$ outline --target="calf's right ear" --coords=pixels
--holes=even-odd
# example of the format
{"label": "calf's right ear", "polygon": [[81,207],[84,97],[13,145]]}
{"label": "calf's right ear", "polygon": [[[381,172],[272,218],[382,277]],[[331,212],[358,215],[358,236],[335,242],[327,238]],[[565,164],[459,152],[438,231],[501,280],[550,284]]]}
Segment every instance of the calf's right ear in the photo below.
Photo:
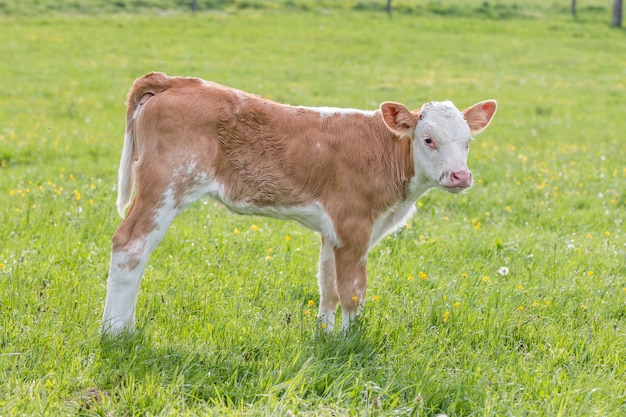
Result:
{"label": "calf's right ear", "polygon": [[383,102],[380,106],[384,123],[390,130],[400,136],[410,136],[418,121],[418,115],[411,112],[407,107],[402,104],[393,102]]}

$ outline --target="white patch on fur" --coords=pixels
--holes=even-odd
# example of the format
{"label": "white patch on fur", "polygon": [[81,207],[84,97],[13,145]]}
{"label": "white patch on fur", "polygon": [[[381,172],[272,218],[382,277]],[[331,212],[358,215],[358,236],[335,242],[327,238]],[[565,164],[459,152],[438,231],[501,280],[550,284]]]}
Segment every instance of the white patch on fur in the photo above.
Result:
{"label": "white patch on fur", "polygon": [[174,179],[167,190],[173,190],[177,183],[187,183],[188,187],[182,201],[178,201],[178,206],[175,207],[183,209],[192,203],[204,196],[223,191],[221,188],[215,188],[216,182],[209,179],[209,176],[203,171],[197,169],[197,163],[194,161],[190,161],[178,168],[173,175]]}
{"label": "white patch on fur", "polygon": [[411,200],[412,201],[404,202],[390,209],[377,219],[374,224],[370,244],[370,249],[376,245],[382,238],[404,226],[409,218],[412,217],[416,210],[415,207],[415,202]]}
{"label": "white patch on fur", "polygon": [[298,108],[304,109],[316,112],[320,114],[320,118],[325,119],[336,115],[340,116],[361,115],[366,117],[370,117],[375,115],[377,111],[375,110],[364,110],[348,108],[326,107],[312,107],[298,106]]}
{"label": "white patch on fur", "polygon": [[[171,187],[166,190],[167,191],[163,194],[161,207],[157,211],[154,220],[157,228],[148,234],[147,242],[151,250],[155,248],[161,240],[162,235],[156,231],[168,228],[175,217],[179,214],[181,210],[178,205]],[[161,236],[155,236],[160,234]]]}
{"label": "white patch on fur", "polygon": [[225,197],[225,187],[218,182],[214,180],[205,188],[207,194],[221,202],[231,211],[239,214],[250,215],[258,215],[287,220],[294,220],[300,223],[306,227],[319,233],[329,240],[335,246],[340,246],[341,243],[338,237],[332,220],[325,210],[322,204],[317,202],[304,206],[264,206],[260,207],[253,204],[236,202],[231,201]]}

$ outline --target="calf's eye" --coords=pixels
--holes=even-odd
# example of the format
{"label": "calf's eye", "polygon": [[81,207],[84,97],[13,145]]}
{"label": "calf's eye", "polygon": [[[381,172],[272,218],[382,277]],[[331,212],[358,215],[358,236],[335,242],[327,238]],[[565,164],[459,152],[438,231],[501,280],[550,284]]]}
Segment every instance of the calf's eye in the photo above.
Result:
{"label": "calf's eye", "polygon": [[433,139],[429,137],[425,137],[423,140],[425,144],[429,147],[433,148],[436,147],[435,143]]}

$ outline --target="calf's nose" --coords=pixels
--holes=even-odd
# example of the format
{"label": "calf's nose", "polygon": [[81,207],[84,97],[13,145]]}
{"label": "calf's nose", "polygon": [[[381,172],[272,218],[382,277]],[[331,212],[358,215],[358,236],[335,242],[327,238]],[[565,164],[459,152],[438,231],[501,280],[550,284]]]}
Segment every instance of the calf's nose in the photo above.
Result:
{"label": "calf's nose", "polygon": [[460,187],[470,187],[472,184],[472,173],[467,170],[463,170],[459,171],[453,172],[450,175],[450,180],[453,186]]}

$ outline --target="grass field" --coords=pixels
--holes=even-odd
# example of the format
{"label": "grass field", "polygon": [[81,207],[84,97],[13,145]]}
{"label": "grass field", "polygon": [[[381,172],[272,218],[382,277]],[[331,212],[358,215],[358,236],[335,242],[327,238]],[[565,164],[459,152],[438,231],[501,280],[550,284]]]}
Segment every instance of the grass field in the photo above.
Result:
{"label": "grass field", "polygon": [[[391,19],[369,7],[312,7],[313,2],[294,1],[291,8],[227,6],[226,12],[76,15],[71,7],[52,13],[46,2],[19,3],[41,7],[31,13],[8,12],[0,18],[0,342],[0,416],[152,416],[259,415],[570,416],[620,416],[626,414],[626,320],[626,117],[626,31],[611,29],[607,1],[581,2],[578,20],[567,15],[567,5],[545,2],[539,10],[498,2],[484,8],[516,11],[504,20],[480,12],[482,1],[429,2],[431,9],[396,12]],[[419,107],[424,101],[452,99],[460,108],[491,97],[501,105],[492,125],[473,142],[469,163],[477,182],[470,192],[455,196],[434,190],[418,202],[418,213],[401,232],[382,242],[370,255],[368,302],[358,328],[348,334],[316,335],[318,237],[295,223],[232,215],[210,200],[196,204],[176,220],[147,267],[138,304],[138,332],[116,340],[101,340],[100,330],[111,237],[120,220],[115,211],[116,176],[125,122],[125,95],[134,79],[151,70],[202,77],[294,104],[371,108],[388,99]],[[19,4],[5,1],[4,11]]]}

